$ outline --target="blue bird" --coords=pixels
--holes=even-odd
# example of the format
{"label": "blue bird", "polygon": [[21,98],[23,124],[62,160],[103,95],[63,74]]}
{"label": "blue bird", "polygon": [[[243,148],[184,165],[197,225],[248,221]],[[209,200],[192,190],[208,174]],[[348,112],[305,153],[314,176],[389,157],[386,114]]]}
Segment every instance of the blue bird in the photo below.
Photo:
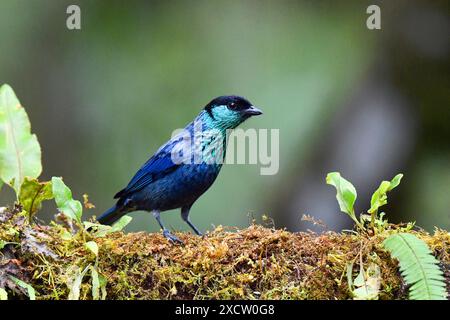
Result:
{"label": "blue bird", "polygon": [[221,169],[226,149],[227,133],[252,116],[261,115],[262,111],[257,108],[244,98],[237,96],[220,96],[209,102],[192,122],[187,125],[184,130],[159,148],[157,152],[141,167],[125,188],[118,192],[114,197],[118,201],[115,205],[101,215],[97,220],[103,224],[111,224],[127,213],[138,210],[142,210],[152,212],[163,231],[163,235],[172,242],[183,243],[164,226],[160,216],[160,212],[173,209],[181,208],[181,217],[193,230],[198,235],[202,234],[190,220],[189,215],[190,210],[195,201],[213,184]]}

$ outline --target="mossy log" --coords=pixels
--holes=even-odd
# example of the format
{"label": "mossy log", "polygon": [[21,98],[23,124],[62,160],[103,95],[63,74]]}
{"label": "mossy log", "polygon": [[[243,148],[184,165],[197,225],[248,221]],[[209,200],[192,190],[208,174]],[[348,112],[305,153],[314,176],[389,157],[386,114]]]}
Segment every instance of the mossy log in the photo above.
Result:
{"label": "mossy log", "polygon": [[[408,291],[398,271],[398,265],[383,248],[381,243],[388,235],[398,231],[402,226],[390,226],[385,233],[373,235],[327,232],[320,234],[309,232],[296,233],[255,225],[242,230],[235,230],[219,227],[202,237],[176,232],[185,245],[175,245],[168,242],[161,234],[113,232],[99,237],[82,229],[70,234],[67,225],[52,223],[48,226],[31,223],[17,208],[0,214],[0,287],[6,290],[9,299],[27,299],[27,289],[13,281],[14,277],[20,279],[34,288],[37,299],[214,299],[350,299],[354,298],[347,280],[347,265],[354,263],[352,278],[357,276],[361,262],[364,268],[373,263],[380,267],[381,273],[379,279],[379,299],[407,299]],[[447,231],[436,229],[433,235],[420,231],[411,231],[426,242],[440,262],[446,278],[448,290],[450,281],[450,236]],[[85,244],[91,241],[97,244],[98,254]]]}

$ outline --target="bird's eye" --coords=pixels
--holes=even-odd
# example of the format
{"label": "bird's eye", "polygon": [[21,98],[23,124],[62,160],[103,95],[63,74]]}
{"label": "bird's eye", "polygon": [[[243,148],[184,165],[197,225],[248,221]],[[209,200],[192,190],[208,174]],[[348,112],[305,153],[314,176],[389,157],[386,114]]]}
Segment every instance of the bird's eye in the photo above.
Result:
{"label": "bird's eye", "polygon": [[230,103],[228,106],[229,109],[232,110],[236,110],[237,108],[237,104],[233,102],[234,103]]}

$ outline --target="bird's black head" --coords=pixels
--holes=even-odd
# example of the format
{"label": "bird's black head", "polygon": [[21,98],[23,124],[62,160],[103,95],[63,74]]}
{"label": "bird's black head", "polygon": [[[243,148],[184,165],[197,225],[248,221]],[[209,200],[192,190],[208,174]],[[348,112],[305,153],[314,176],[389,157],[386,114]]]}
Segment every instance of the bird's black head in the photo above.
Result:
{"label": "bird's black head", "polygon": [[251,104],[248,100],[242,97],[234,95],[228,96],[221,96],[216,98],[211,101],[205,106],[205,110],[212,120],[225,127],[232,128],[237,127],[241,123],[247,119],[252,116],[261,115],[263,112]]}

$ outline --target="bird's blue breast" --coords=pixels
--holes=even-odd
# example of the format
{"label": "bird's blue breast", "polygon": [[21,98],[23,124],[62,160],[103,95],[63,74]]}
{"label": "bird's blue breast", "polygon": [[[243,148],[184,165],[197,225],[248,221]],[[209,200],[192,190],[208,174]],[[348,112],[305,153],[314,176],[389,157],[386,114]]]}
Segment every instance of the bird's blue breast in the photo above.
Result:
{"label": "bird's blue breast", "polygon": [[[126,204],[128,208],[136,210],[155,210],[164,211],[190,205],[208,189],[215,180],[222,166],[221,162],[210,162],[213,156],[217,154],[218,150],[224,147],[226,135],[208,135],[198,144],[192,139],[185,140],[181,134],[170,140],[157,151],[141,168],[132,179],[128,186],[115,195],[119,202]],[[191,150],[187,155],[188,162],[174,162],[173,156],[174,150],[183,149]],[[195,121],[187,125],[184,132],[193,138],[195,129]],[[203,152],[200,163],[195,161],[194,153],[196,149]],[[203,133],[210,129],[208,123],[203,120],[200,129]],[[201,114],[197,120],[202,118],[205,114]],[[221,148],[212,147],[217,146]]]}
{"label": "bird's blue breast", "polygon": [[132,202],[138,210],[158,210],[162,211],[169,210],[192,204],[198,198],[210,187],[215,180],[220,170],[220,165],[208,164],[188,164],[180,165],[177,169],[163,177],[149,184],[139,191],[130,196]]}

